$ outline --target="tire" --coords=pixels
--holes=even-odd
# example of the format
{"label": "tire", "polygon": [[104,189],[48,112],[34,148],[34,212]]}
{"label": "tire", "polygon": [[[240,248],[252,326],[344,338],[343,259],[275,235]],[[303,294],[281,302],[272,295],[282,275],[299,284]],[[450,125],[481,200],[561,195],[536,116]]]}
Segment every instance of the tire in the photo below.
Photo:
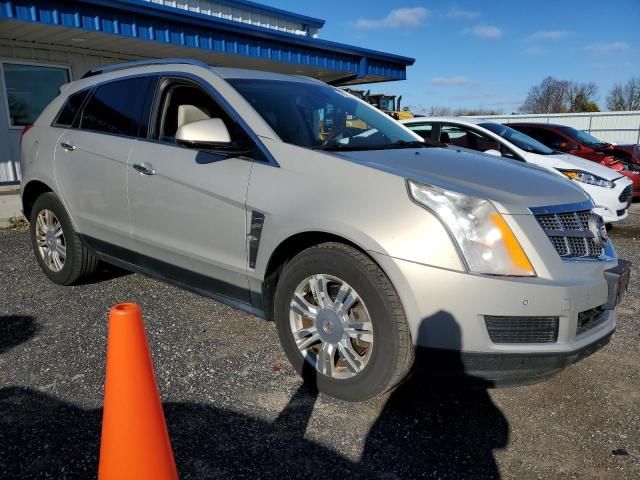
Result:
{"label": "tire", "polygon": [[[305,250],[286,264],[276,287],[274,303],[274,317],[279,338],[285,352],[294,369],[308,382],[314,384],[318,390],[333,397],[349,401],[362,401],[383,394],[398,384],[407,374],[413,362],[414,350],[403,307],[396,291],[387,276],[371,259],[359,250],[340,243],[324,243]],[[355,297],[359,298],[345,313],[343,307],[350,305]],[[314,294],[324,288],[330,295]]]}
{"label": "tire", "polygon": [[[62,285],[70,285],[93,274],[96,270],[98,265],[98,259],[90,253],[75,230],[65,209],[55,193],[48,192],[41,195],[36,199],[32,208],[30,219],[30,235],[33,249],[40,267],[48,278],[55,283]],[[57,252],[57,262],[55,256],[45,252]],[[55,235],[61,230],[61,234]]]}

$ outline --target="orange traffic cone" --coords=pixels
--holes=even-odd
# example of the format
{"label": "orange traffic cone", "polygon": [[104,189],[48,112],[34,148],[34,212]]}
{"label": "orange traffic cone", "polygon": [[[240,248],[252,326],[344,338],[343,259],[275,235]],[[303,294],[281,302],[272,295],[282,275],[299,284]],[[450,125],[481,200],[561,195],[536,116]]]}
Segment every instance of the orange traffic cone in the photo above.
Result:
{"label": "orange traffic cone", "polygon": [[154,480],[177,479],[178,475],[166,426],[151,358],[146,339],[141,310],[138,305],[125,303],[113,306],[110,310],[104,407],[98,478],[102,480],[119,479]]}

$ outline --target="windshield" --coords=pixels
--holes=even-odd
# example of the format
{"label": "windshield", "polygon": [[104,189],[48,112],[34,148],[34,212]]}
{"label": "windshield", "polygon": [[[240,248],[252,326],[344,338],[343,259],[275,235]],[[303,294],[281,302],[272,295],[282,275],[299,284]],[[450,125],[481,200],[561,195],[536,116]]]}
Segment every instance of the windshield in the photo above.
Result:
{"label": "windshield", "polygon": [[394,111],[395,109],[395,102],[393,98],[386,97],[382,97],[380,101],[380,107],[382,110],[389,111]]}
{"label": "windshield", "polygon": [[559,129],[567,134],[581,143],[587,145],[603,145],[605,142],[583,131],[581,131],[571,127],[562,127]]}
{"label": "windshield", "polygon": [[496,123],[482,123],[480,126],[502,137],[524,151],[544,155],[554,154],[556,152],[543,144],[521,132],[504,125]]}
{"label": "windshield", "polygon": [[292,81],[253,79],[227,79],[229,83],[246,99],[284,142],[308,148],[334,150],[360,150],[425,146],[421,139],[383,113],[347,93],[324,84]]}

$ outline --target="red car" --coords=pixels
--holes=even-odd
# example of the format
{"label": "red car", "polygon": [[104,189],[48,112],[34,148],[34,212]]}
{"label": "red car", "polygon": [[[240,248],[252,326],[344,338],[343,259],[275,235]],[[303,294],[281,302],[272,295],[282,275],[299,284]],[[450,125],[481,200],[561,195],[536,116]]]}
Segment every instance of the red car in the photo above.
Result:
{"label": "red car", "polygon": [[640,150],[634,145],[613,145],[602,141],[583,131],[570,127],[556,124],[528,123],[509,123],[509,126],[537,140],[550,148],[600,163],[616,170],[633,181],[633,194],[635,198],[640,198]]}

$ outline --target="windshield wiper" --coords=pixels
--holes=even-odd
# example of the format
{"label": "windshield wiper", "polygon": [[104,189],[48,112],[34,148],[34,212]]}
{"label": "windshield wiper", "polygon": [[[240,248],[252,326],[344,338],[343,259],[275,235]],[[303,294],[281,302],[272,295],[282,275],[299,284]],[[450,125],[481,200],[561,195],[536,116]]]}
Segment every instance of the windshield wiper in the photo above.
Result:
{"label": "windshield wiper", "polygon": [[346,151],[367,150],[375,147],[366,146],[362,145],[353,145],[333,144],[330,145],[316,146],[312,147],[313,150],[340,151]]}
{"label": "windshield wiper", "polygon": [[390,149],[413,148],[444,147],[448,145],[428,140],[423,141],[415,140],[416,141],[399,140],[399,141],[387,144],[375,145],[352,145],[336,144],[312,147],[312,149],[318,150],[335,151],[379,150]]}
{"label": "windshield wiper", "polygon": [[383,149],[411,148],[422,148],[439,147],[444,148],[448,146],[446,144],[425,139],[426,140],[422,141],[417,140],[413,141],[400,140],[396,142],[384,145],[379,146],[376,148]]}

